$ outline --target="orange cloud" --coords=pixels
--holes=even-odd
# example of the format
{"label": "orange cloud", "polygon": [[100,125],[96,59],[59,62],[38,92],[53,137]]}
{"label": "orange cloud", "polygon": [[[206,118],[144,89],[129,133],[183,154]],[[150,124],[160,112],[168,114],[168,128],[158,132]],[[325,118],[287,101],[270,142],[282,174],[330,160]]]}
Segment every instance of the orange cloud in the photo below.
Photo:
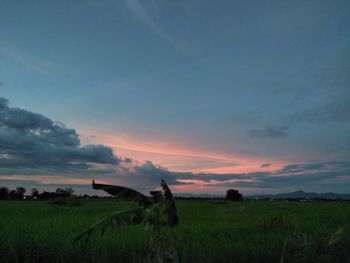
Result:
{"label": "orange cloud", "polygon": [[[237,154],[231,154],[212,151],[198,150],[192,141],[171,139],[169,135],[160,136],[155,139],[144,136],[128,134],[101,129],[81,127],[78,132],[82,135],[82,143],[90,143],[103,144],[113,148],[115,153],[123,157],[128,157],[138,161],[142,161],[149,160],[172,171],[183,172],[185,171],[190,172],[199,173],[203,172],[208,173],[247,173],[257,171],[271,171],[282,168],[288,163],[280,160],[273,160],[265,158],[258,158],[249,156],[245,156]],[[273,163],[268,167],[260,167],[264,163]]]}

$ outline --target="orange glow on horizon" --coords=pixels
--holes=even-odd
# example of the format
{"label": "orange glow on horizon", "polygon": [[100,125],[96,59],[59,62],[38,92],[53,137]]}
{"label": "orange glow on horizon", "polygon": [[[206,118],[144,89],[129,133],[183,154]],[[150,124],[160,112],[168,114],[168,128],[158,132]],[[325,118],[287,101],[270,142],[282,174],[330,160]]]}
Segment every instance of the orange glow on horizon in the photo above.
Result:
{"label": "orange glow on horizon", "polygon": [[[171,139],[158,138],[157,141],[144,137],[112,132],[101,129],[82,128],[79,133],[89,139],[82,139],[84,145],[90,143],[99,144],[103,144],[114,149],[119,156],[131,158],[137,161],[142,161],[149,160],[156,164],[177,172],[210,173],[216,173],[220,174],[227,173],[246,173],[260,171],[273,171],[281,168],[288,163],[280,160],[274,160],[265,158],[261,158],[203,150],[198,150],[193,147],[186,146],[186,140],[179,141],[175,141]],[[210,161],[214,163],[213,167],[203,167],[199,164],[204,160]],[[260,167],[264,163],[272,163],[271,167]],[[193,167],[196,160],[198,161],[197,167]],[[88,137],[93,133],[94,137]],[[220,162],[225,164],[219,165]]]}

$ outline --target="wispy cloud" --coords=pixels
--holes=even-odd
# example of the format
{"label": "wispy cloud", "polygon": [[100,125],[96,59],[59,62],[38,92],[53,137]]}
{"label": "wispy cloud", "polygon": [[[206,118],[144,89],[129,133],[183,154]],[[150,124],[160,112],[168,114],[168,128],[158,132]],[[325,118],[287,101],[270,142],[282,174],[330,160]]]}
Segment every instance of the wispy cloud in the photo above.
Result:
{"label": "wispy cloud", "polygon": [[261,129],[256,129],[250,130],[248,131],[248,135],[252,137],[271,138],[275,138],[286,137],[288,136],[288,132],[289,128],[285,126],[280,127],[266,126],[265,128]]}
{"label": "wispy cloud", "polygon": [[170,44],[176,48],[178,48],[178,44],[173,37],[164,30],[155,20],[147,9],[142,3],[137,0],[124,0],[126,4],[135,17],[137,19],[142,22],[157,35]]}
{"label": "wispy cloud", "polygon": [[65,66],[54,63],[46,59],[41,58],[18,49],[4,45],[0,45],[0,54],[9,58],[20,64],[25,67],[42,75],[49,78],[53,78],[54,74],[58,72],[62,73],[66,73],[76,75],[78,70],[70,66],[65,65]]}
{"label": "wispy cloud", "polygon": [[19,63],[28,68],[46,76],[50,76],[48,69],[47,69],[50,63],[47,62],[40,59],[25,55],[18,51],[16,51],[11,48],[4,46],[0,46],[0,53],[14,60],[18,63]]}

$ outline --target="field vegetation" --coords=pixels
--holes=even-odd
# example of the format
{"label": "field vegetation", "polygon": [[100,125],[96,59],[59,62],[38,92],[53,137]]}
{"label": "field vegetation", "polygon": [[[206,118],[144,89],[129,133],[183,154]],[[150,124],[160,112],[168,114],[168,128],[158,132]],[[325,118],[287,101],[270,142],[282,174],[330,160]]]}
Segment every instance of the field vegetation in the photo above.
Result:
{"label": "field vegetation", "polygon": [[[343,262],[350,262],[350,202],[283,202],[255,201],[234,202],[219,200],[176,200],[179,223],[177,230],[177,245],[180,262]],[[103,236],[97,234],[90,237],[89,242],[73,242],[73,237],[102,218],[108,217],[113,211],[134,208],[138,205],[133,202],[124,202],[113,200],[84,200],[75,206],[56,205],[51,202],[35,200],[27,201],[8,200],[0,202],[0,262],[142,262],[150,237],[150,231],[141,225],[110,229],[106,230]]]}

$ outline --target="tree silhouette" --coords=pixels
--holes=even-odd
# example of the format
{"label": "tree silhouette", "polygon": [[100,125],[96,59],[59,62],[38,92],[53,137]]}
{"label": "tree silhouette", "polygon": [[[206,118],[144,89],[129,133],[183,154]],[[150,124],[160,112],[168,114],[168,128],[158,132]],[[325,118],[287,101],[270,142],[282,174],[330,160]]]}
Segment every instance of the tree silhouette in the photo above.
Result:
{"label": "tree silhouette", "polygon": [[14,199],[18,198],[18,194],[16,190],[11,190],[9,193],[9,197],[10,199]]}
{"label": "tree silhouette", "polygon": [[39,196],[39,192],[37,188],[32,188],[31,191],[31,196],[34,198],[38,198]]}
{"label": "tree silhouette", "polygon": [[226,198],[227,200],[236,201],[243,201],[243,196],[238,190],[232,189],[228,189],[230,190],[227,190],[226,194]]}
{"label": "tree silhouette", "polygon": [[64,198],[72,196],[72,195],[74,192],[75,191],[71,188],[64,188],[66,189],[61,188],[57,188],[55,192],[58,197],[62,197]]}
{"label": "tree silhouette", "polygon": [[17,188],[16,186],[17,197],[22,199],[26,191],[27,190],[23,187],[19,186]]}
{"label": "tree silhouette", "polygon": [[7,199],[9,196],[9,189],[6,187],[0,187],[0,199]]}

